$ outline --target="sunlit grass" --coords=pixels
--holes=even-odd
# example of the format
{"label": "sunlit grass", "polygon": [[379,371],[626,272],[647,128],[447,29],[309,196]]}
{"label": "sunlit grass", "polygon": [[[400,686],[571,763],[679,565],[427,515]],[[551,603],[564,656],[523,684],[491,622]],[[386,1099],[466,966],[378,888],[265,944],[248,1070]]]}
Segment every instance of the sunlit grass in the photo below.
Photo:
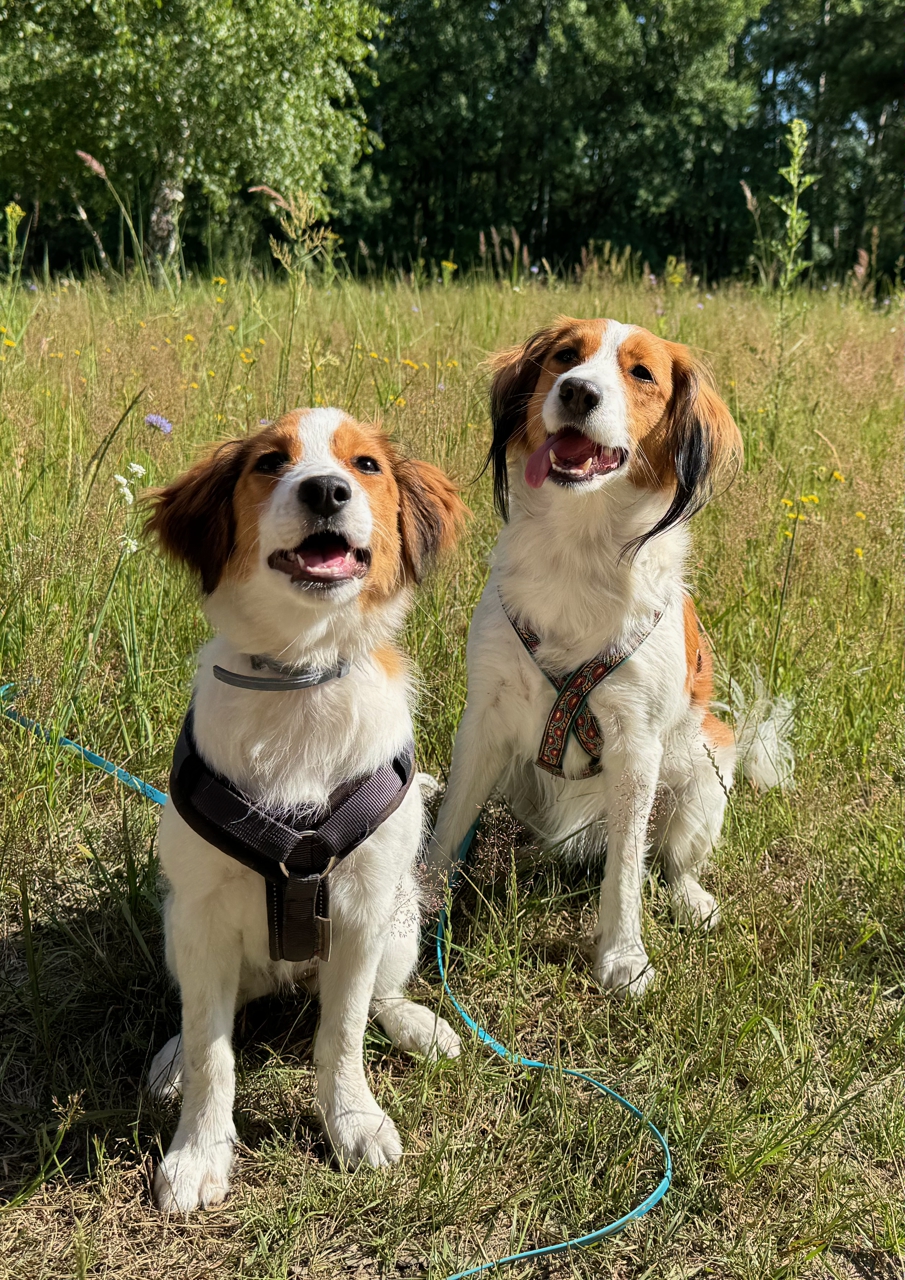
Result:
{"label": "sunlit grass", "polygon": [[[528,1053],[597,1072],[667,1127],[676,1163],[675,1190],[650,1219],[595,1251],[553,1261],[549,1275],[778,1277],[884,1275],[902,1241],[902,975],[896,948],[901,896],[901,315],[837,291],[815,292],[796,338],[775,451],[766,447],[773,365],[771,301],[758,293],[632,287],[600,275],[579,286],[504,288],[477,280],[447,288],[335,281],[304,296],[288,350],[288,289],[243,278],[192,282],[174,299],[137,288],[70,283],[0,298],[0,683],[17,682],[17,708],[163,786],[198,647],[208,632],[192,585],[139,540],[141,489],[171,479],[206,442],[249,431],[295,404],[333,404],[386,423],[406,449],[450,469],[475,514],[465,543],[419,595],[406,638],[420,672],[419,750],[425,767],[444,772],[465,693],[464,641],[497,529],[486,476],[475,483],[489,439],[485,357],[560,313],[615,316],[689,343],[709,363],[746,439],[746,472],[697,520],[690,578],[717,652],[721,698],[732,675],[749,692],[755,665],[797,703],[798,790],[786,797],[735,792],[713,876],[726,924],[712,939],[674,930],[654,879],[644,927],[659,978],[641,1004],[622,1006],[595,989],[581,948],[590,931],[594,880],[512,862],[515,835],[502,815],[489,826],[455,916],[454,984],[470,1009]],[[655,1150],[627,1118],[573,1085],[521,1076],[470,1043],[460,1062],[430,1067],[396,1058],[375,1029],[367,1045],[375,1086],[401,1125],[408,1155],[397,1171],[344,1177],[330,1167],[311,1111],[313,1009],[303,998],[255,1004],[239,1018],[241,1156],[234,1195],[223,1212],[168,1226],[149,1208],[148,1165],[175,1114],[146,1104],[138,1086],[151,1052],[175,1028],[179,1012],[162,967],[151,805],[11,724],[1,725],[4,957],[0,1107],[10,1139],[0,1163],[6,1195],[24,1201],[0,1219],[0,1275],[246,1276],[445,1274],[469,1261],[591,1229],[644,1196],[660,1177]],[[441,998],[428,955],[418,993],[433,1005]]]}

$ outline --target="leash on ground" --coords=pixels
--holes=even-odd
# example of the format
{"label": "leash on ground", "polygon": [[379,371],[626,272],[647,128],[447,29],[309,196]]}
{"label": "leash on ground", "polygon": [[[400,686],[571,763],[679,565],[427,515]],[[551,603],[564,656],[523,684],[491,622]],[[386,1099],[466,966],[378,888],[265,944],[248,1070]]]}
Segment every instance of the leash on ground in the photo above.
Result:
{"label": "leash on ground", "polygon": [[[672,1179],[672,1160],[667,1140],[658,1128],[633,1104],[610,1087],[584,1072],[527,1058],[507,1047],[497,1040],[472,1017],[454,995],[449,983],[447,962],[451,943],[451,930],[448,906],[443,906],[435,934],[437,963],[444,991],[459,1016],[480,1042],[505,1061],[519,1068],[555,1073],[585,1082],[604,1096],[614,1101],[643,1124],[662,1150],[664,1161],[664,1173],[658,1185],[641,1203],[618,1219],[586,1234],[536,1249],[511,1254],[453,1274],[446,1280],[460,1280],[512,1264],[532,1261],[548,1255],[589,1246],[622,1230],[651,1211],[668,1192]],[[3,715],[48,743],[57,743],[159,806],[166,804],[166,794],[73,740],[50,732],[37,722],[20,714],[10,705],[16,685],[0,685],[0,709]],[[464,866],[478,826],[477,820],[463,842],[458,855],[459,867]]]}

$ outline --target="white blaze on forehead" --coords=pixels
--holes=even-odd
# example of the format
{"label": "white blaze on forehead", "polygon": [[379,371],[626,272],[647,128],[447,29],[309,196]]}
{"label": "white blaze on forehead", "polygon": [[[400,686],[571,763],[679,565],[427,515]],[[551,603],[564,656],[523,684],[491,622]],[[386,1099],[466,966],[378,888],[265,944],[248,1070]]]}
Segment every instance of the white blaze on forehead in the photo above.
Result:
{"label": "white blaze on forehead", "polygon": [[349,482],[352,492],[351,499],[334,518],[331,526],[342,532],[354,546],[369,546],[373,523],[368,497],[355,474],[332,451],[334,436],[338,429],[350,420],[343,411],[333,408],[299,409],[296,430],[302,449],[302,457],[284,472],[274,489],[271,500],[262,517],[262,547],[264,555],[277,548],[292,548],[312,531],[312,517],[298,500],[299,486],[307,480],[317,476],[339,475]]}
{"label": "white blaze on forehead", "polygon": [[564,424],[560,411],[559,390],[564,381],[573,377],[593,384],[600,393],[600,403],[589,415],[582,429],[593,439],[608,447],[628,447],[629,443],[627,403],[618,358],[618,349],[635,327],[612,320],[606,320],[597,350],[582,363],[570,367],[558,377],[546,399],[543,409],[544,424],[550,434],[555,433]]}
{"label": "white blaze on forehead", "polygon": [[303,447],[302,456],[299,466],[305,467],[309,464],[316,464],[321,467],[328,465],[335,470],[339,461],[332,452],[332,442],[334,434],[346,420],[346,415],[340,410],[333,408],[312,408],[298,411],[297,435]]}

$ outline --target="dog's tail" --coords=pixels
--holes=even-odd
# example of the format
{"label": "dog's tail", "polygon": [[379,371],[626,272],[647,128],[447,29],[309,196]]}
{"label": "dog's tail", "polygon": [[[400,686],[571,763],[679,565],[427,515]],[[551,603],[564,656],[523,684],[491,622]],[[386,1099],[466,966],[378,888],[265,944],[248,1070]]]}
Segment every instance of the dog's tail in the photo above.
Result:
{"label": "dog's tail", "polygon": [[736,736],[739,766],[745,778],[758,790],[768,790],[778,786],[784,790],[793,790],[795,761],[791,742],[794,726],[794,701],[780,694],[772,698],[768,695],[759,671],[753,673],[754,695],[749,704],[736,680],[730,680],[732,703],[736,724]]}

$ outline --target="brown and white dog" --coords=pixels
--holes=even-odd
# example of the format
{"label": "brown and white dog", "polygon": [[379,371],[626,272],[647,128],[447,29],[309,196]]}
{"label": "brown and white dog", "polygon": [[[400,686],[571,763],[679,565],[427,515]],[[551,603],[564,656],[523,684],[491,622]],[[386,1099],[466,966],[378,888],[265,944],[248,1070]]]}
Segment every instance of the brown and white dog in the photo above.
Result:
{"label": "brown and white dog", "polygon": [[[731,414],[685,347],[616,321],[561,318],[522,345],[495,356],[492,392],[493,438],[489,456],[503,526],[493,557],[491,574],[472,621],[468,643],[468,702],[457,736],[449,783],[429,855],[431,865],[448,874],[490,791],[498,785],[517,817],[546,844],[589,855],[607,853],[596,935],[595,976],[604,987],[640,994],[653,975],[641,937],[640,904],[650,837],[661,852],[676,917],[711,927],[719,920],[717,904],[698,879],[719,833],[738,755],[732,728],[712,714],[712,657],[683,578],[689,545],[686,521],[710,496],[715,477],[740,457],[741,441]],[[559,777],[534,764],[557,694],[541,668],[561,678],[601,654],[629,651],[641,639],[640,647],[590,692],[586,704],[602,733],[599,773],[587,777],[588,755],[570,735]],[[791,778],[791,759],[783,721],[769,715],[759,721],[749,715],[741,734],[746,777],[763,787]],[[541,638],[532,658],[511,620]]]}
{"label": "brown and white dog", "polygon": [[[395,644],[417,583],[435,554],[453,543],[466,510],[446,476],[434,466],[402,457],[379,428],[354,421],[337,409],[296,410],[256,435],[222,444],[152,499],[156,507],[147,525],[167,553],[196,572],[205,593],[205,612],[218,633],[200,652],[194,692],[194,738],[203,761],[254,801],[275,811],[322,808],[339,784],[373,773],[412,741],[412,682],[406,660]],[[183,996],[182,1036],[170,1040],[153,1061],[149,1084],[160,1097],[183,1093],[179,1126],[155,1179],[155,1200],[164,1209],[186,1211],[220,1202],[227,1192],[235,1138],[232,1033],[235,1010],[245,1002],[311,975],[311,965],[270,960],[263,879],[195,834],[170,801],[162,812],[159,856],[170,886],[165,912],[167,961]],[[405,998],[404,989],[417,957],[419,911],[413,872],[423,833],[422,797],[416,784],[388,819],[331,872],[332,947],[329,960],[316,962],[321,1013],[315,1051],[317,1107],[331,1146],[345,1165],[394,1163],[402,1154],[398,1132],[368,1088],[363,1066],[363,1037],[370,1009],[394,1044],[407,1052],[458,1054],[459,1040],[445,1021]],[[214,665],[254,679],[251,654],[285,665],[326,671],[345,660],[349,674],[311,688],[262,692],[223,683],[212,675]]]}

